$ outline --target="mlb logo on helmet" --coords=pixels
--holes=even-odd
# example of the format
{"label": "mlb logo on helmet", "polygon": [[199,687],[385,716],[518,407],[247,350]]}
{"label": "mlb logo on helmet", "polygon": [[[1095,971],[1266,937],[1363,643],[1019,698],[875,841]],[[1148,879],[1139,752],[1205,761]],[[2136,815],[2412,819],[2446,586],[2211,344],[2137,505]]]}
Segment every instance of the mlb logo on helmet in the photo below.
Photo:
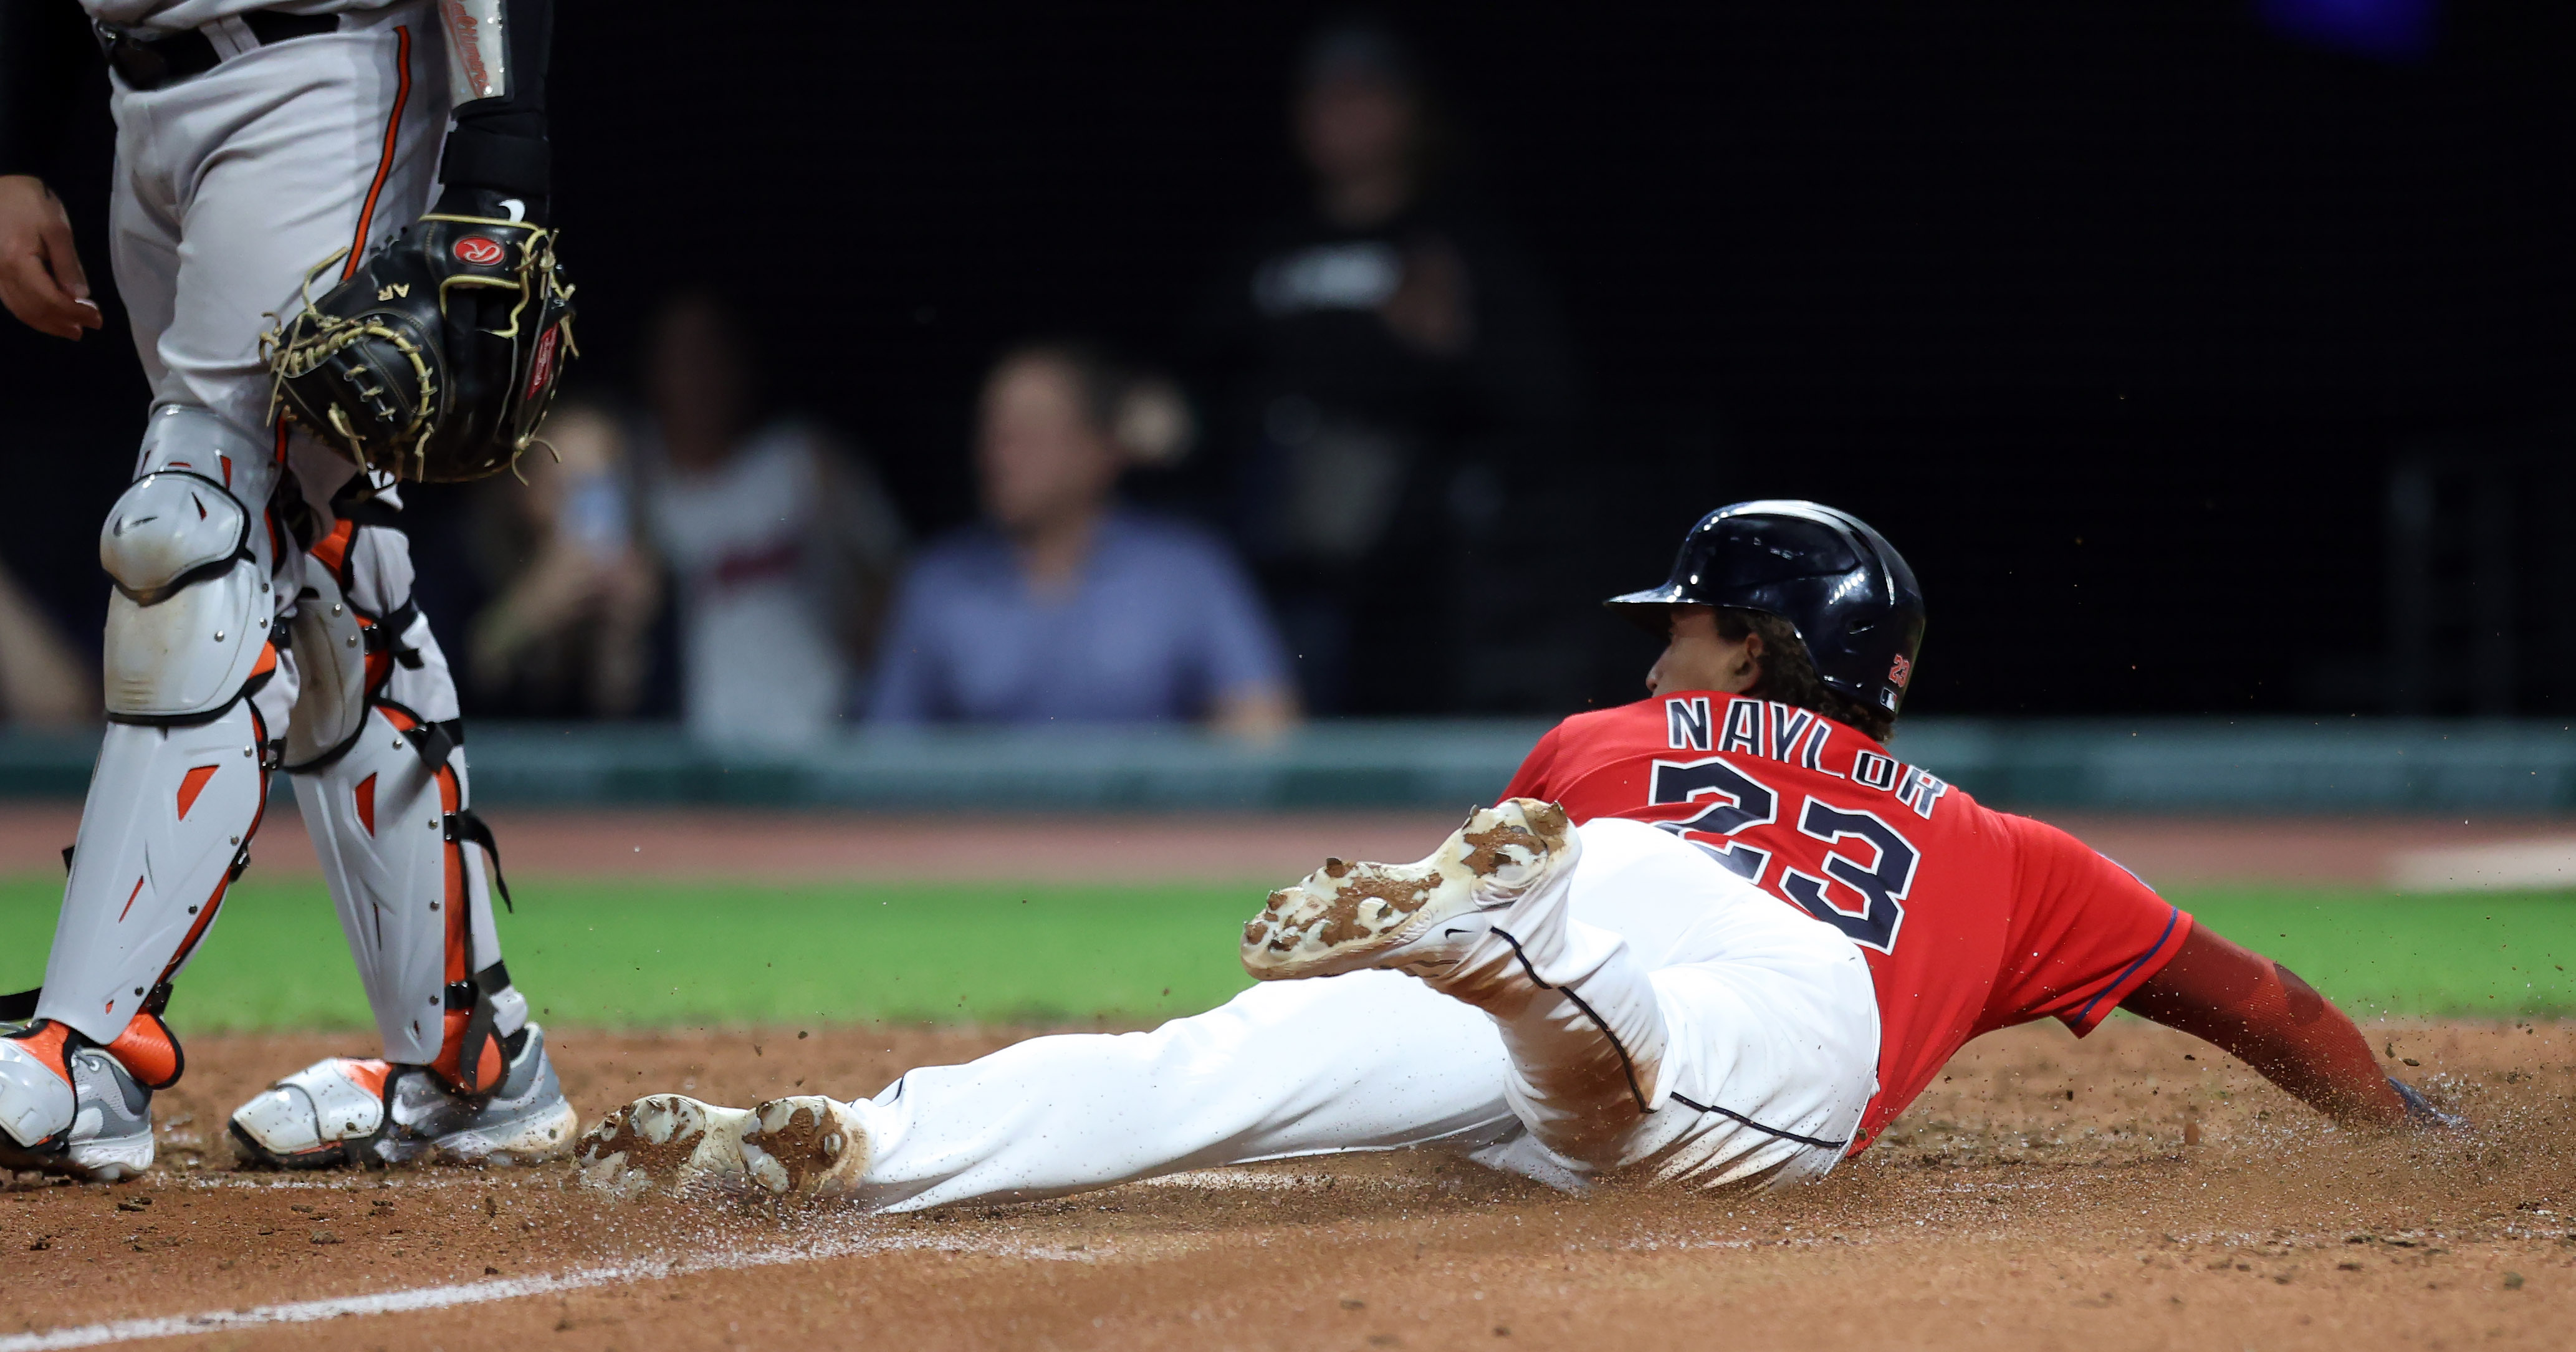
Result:
{"label": "mlb logo on helmet", "polygon": [[1880,707],[1892,713],[1897,709],[1899,693],[1906,687],[1910,679],[1911,663],[1910,657],[1900,654],[1893,658],[1887,677],[1889,686],[1878,691]]}
{"label": "mlb logo on helmet", "polygon": [[454,254],[460,261],[477,266],[489,266],[501,263],[506,253],[502,246],[490,238],[479,236],[466,236],[456,241],[453,247]]}

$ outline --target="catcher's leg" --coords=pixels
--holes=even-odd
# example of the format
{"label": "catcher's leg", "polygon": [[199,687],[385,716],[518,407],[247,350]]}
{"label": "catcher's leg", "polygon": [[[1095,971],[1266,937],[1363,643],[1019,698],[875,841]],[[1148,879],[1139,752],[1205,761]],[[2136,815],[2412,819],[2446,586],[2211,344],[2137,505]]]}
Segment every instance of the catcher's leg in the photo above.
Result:
{"label": "catcher's leg", "polygon": [[[116,581],[104,654],[109,717],[33,1029],[0,1042],[0,1145],[47,1166],[108,1176],[150,1158],[147,1085],[175,1078],[180,1060],[156,1016],[162,993],[217,914],[226,882],[243,864],[266,792],[260,780],[296,695],[296,661],[271,623],[291,602],[301,562],[269,507],[278,458],[267,424],[271,388],[257,342],[267,312],[284,312],[305,273],[339,247],[364,247],[400,228],[425,202],[447,113],[441,64],[416,6],[351,14],[341,32],[258,46],[215,73],[149,90],[114,87],[118,174],[110,216],[112,260],[156,403],[135,485],[119,503],[101,540],[101,560]],[[315,127],[382,128],[382,135],[314,136]]]}
{"label": "catcher's leg", "polygon": [[[1645,1166],[1661,1177],[1706,1183],[1819,1176],[1835,1164],[1873,1089],[1878,1034],[1874,991],[1859,951],[1662,831],[1614,818],[1575,829],[1553,805],[1519,799],[1476,814],[1429,860],[1402,866],[1332,862],[1297,886],[1280,891],[1245,932],[1246,966],[1273,980],[1378,968],[1407,971],[1492,1017],[1511,1059],[1506,1096],[1532,1141],[1576,1171]],[[1656,953],[1641,955],[1625,931],[1653,935]],[[1584,915],[1618,918],[1620,929],[1586,922]]]}
{"label": "catcher's leg", "polygon": [[526,1008],[502,964],[490,903],[497,862],[490,834],[473,812],[455,693],[445,660],[411,597],[413,574],[393,495],[355,479],[335,500],[332,528],[312,550],[296,637],[315,656],[286,741],[286,764],[382,1035],[382,1059],[331,1058],[280,1081],[235,1112],[231,1129],[251,1159],[273,1164],[326,1165],[369,1159],[396,1161],[434,1154],[462,1160],[545,1158],[568,1149],[575,1123]]}
{"label": "catcher's leg", "polygon": [[199,408],[164,404],[150,417],[137,480],[117,502],[101,534],[101,561],[115,582],[104,648],[108,726],[91,784],[33,1025],[0,1043],[0,1147],[14,1162],[110,1178],[142,1168],[151,1158],[147,1094],[178,1079],[182,1057],[159,1016],[175,977],[212,924],[229,883],[246,864],[276,751],[270,730],[283,728],[297,688],[294,657],[275,615],[301,569],[268,503],[279,473],[273,448]]}

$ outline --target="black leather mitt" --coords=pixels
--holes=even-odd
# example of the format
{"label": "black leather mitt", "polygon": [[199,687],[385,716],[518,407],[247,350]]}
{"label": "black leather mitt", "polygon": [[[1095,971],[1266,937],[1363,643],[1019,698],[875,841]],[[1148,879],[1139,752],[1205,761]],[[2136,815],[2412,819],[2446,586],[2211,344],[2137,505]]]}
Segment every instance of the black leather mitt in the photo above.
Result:
{"label": "black leather mitt", "polygon": [[433,213],[422,217],[316,300],[310,286],[346,256],[336,254],[306,279],[303,308],[261,339],[277,400],[301,426],[364,468],[423,483],[478,479],[511,467],[531,442],[574,349],[572,291],[554,254],[554,231],[524,221]]}

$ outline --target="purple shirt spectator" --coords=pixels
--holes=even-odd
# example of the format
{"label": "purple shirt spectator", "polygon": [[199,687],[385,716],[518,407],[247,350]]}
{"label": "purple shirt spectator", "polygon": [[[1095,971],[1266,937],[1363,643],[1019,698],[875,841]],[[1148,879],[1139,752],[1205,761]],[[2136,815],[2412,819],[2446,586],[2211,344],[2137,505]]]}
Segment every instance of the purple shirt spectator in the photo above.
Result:
{"label": "purple shirt spectator", "polygon": [[1203,718],[1224,695],[1288,685],[1281,643],[1241,568],[1220,542],[1193,527],[1121,509],[1105,514],[1072,586],[1046,595],[1032,588],[1007,538],[988,524],[960,529],[925,550],[900,588],[869,711],[873,721],[898,724],[950,721],[1019,723],[1176,721]]}

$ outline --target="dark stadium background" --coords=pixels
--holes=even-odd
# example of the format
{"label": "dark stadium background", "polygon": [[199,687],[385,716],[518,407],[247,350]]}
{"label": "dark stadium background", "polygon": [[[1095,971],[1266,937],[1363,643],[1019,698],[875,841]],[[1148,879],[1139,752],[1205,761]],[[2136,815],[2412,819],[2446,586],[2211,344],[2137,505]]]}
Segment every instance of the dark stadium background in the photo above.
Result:
{"label": "dark stadium background", "polygon": [[[1915,711],[1960,713],[2547,712],[2576,707],[2576,581],[2569,378],[2576,369],[2575,36],[2554,5],[2447,3],[2428,51],[2391,60],[2293,40],[2261,22],[2253,0],[2030,0],[1976,5],[1390,6],[1471,132],[1477,187],[1532,243],[1569,313],[1587,374],[1587,430],[1563,454],[1569,502],[1590,503],[1560,561],[1592,593],[1659,577],[1680,528],[1705,507],[1747,495],[1813,495],[1859,511],[1903,547],[1925,579],[1934,615]],[[624,387],[644,307],[671,283],[712,276],[748,294],[766,334],[773,392],[825,415],[861,440],[922,530],[971,511],[962,446],[971,387],[998,344],[1033,331],[1077,326],[1165,356],[1213,245],[1297,187],[1281,130],[1290,57],[1324,8],[1163,3],[713,6],[630,0],[564,8],[553,84],[565,246],[582,286],[585,387]],[[0,552],[78,634],[94,634],[106,587],[94,559],[95,523],[126,478],[144,398],[120,324],[74,349],[0,324],[0,420],[13,512]],[[92,104],[59,174],[102,281],[106,116]],[[1604,620],[1590,699],[1626,698],[1648,649]],[[435,532],[451,501],[420,493],[423,532]]]}

